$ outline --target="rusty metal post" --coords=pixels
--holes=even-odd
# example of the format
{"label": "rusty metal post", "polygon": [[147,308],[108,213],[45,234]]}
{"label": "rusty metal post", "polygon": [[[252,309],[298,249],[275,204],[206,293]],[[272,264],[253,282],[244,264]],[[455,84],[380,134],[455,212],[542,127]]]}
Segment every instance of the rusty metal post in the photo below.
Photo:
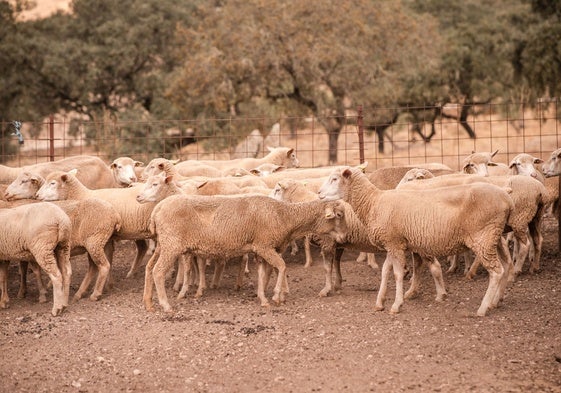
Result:
{"label": "rusty metal post", "polygon": [[[558,249],[561,254],[561,224],[560,226],[561,220],[561,200],[558,200],[557,209],[557,217],[556,217],[558,225]],[[558,176],[558,188],[559,194],[557,195],[561,195],[561,176]]]}
{"label": "rusty metal post", "polygon": [[364,138],[363,117],[363,109],[362,105],[359,105],[357,111],[357,128],[359,143],[359,158],[360,164],[363,164],[365,160],[364,153]]}
{"label": "rusty metal post", "polygon": [[50,161],[54,161],[55,157],[54,144],[54,116],[51,114],[49,118],[49,159]]}

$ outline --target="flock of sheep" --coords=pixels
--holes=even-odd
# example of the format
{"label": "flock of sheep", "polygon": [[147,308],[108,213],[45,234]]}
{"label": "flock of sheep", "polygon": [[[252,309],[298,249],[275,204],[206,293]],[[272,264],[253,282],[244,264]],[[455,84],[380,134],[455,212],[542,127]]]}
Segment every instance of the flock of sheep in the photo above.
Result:
{"label": "flock of sheep", "polygon": [[[164,283],[170,271],[176,271],[174,288],[183,298],[198,278],[196,296],[203,296],[206,287],[205,268],[213,263],[215,268],[211,286],[218,286],[225,263],[237,262],[241,266],[236,286],[240,287],[252,260],[258,268],[257,296],[264,307],[270,304],[265,294],[273,269],[277,272],[272,299],[275,304],[283,303],[289,290],[283,251],[297,252],[297,240],[303,239],[307,267],[312,263],[310,242],[320,246],[325,269],[325,285],[318,294],[323,297],[342,286],[340,262],[344,250],[361,251],[359,259],[378,269],[374,253],[386,252],[375,309],[383,310],[390,270],[394,273],[396,293],[391,312],[397,313],[405,300],[418,294],[421,267],[427,265],[435,283],[437,301],[447,296],[439,258],[449,258],[451,270],[456,268],[459,257],[463,256],[466,266],[465,273],[472,276],[480,264],[489,272],[489,284],[477,313],[482,316],[499,304],[509,283],[521,272],[525,261],[529,260],[531,272],[538,271],[542,246],[541,221],[544,214],[558,209],[558,184],[556,176],[561,175],[561,149],[555,150],[546,162],[525,153],[517,155],[508,165],[494,162],[494,153],[474,153],[465,158],[460,173],[440,164],[383,168],[369,172],[366,165],[300,169],[294,148],[273,148],[264,158],[177,162],[157,157],[145,165],[128,157],[118,158],[108,165],[98,157],[80,156],[18,168],[0,166],[0,262],[0,309],[8,306],[8,267],[11,260],[20,264],[20,286],[18,297],[25,297],[28,263],[36,277],[40,302],[47,302],[47,291],[40,272],[46,272],[52,284],[53,302],[52,315],[59,315],[69,305],[72,256],[87,253],[89,267],[73,299],[82,299],[95,279],[90,299],[99,300],[110,277],[114,250],[121,240],[133,240],[136,245],[136,256],[126,277],[135,274],[147,254],[152,253],[145,269],[144,306],[152,311],[154,286],[163,311],[171,311]],[[404,294],[403,287],[409,256],[412,260],[411,285]],[[512,253],[508,245],[511,239],[514,245]]]}

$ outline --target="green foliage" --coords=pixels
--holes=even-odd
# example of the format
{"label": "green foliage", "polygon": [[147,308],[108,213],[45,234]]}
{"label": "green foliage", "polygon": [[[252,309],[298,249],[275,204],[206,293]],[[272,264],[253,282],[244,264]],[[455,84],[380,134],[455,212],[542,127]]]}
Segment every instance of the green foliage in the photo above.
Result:
{"label": "green foliage", "polygon": [[[408,94],[406,84],[433,69],[439,63],[432,50],[439,47],[439,40],[430,18],[420,18],[396,2],[364,0],[356,2],[324,1],[309,1],[305,2],[252,0],[248,1],[230,0],[222,2],[220,6],[209,5],[200,9],[199,23],[190,28],[180,29],[180,35],[183,45],[178,56],[184,57],[184,64],[176,73],[168,92],[170,100],[185,113],[206,118],[243,116],[252,113],[281,112],[290,105],[296,104],[318,118],[330,133],[338,133],[343,124],[348,102],[353,107],[359,103],[369,106],[383,105],[405,101]],[[224,134],[232,131],[224,128]]]}

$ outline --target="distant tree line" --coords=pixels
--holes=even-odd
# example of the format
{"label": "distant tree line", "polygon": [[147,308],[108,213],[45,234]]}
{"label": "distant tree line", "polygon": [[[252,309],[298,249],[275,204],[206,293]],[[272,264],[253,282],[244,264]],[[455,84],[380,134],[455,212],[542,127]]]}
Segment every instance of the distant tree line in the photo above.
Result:
{"label": "distant tree line", "polygon": [[[271,116],[315,116],[329,135],[329,161],[337,162],[337,140],[346,121],[345,113],[360,104],[367,108],[410,108],[405,110],[365,116],[367,130],[378,133],[382,146],[385,129],[403,115],[410,116],[414,125],[427,118],[425,107],[435,108],[429,119],[443,115],[437,110],[449,102],[460,105],[458,120],[470,137],[477,137],[466,120],[474,104],[497,102],[534,102],[538,97],[556,96],[561,89],[561,2],[554,0],[403,0],[311,1],[218,0],[214,1],[132,0],[73,0],[70,13],[58,13],[40,20],[22,20],[22,12],[33,5],[31,1],[0,1],[0,123],[9,126],[13,120],[38,121],[55,112],[79,113],[81,121],[138,120],[197,119],[194,139],[210,134],[243,138],[251,129],[232,128],[228,119],[254,115]],[[0,143],[6,148],[12,137],[5,129]],[[140,131],[132,128],[119,131],[136,137]],[[433,134],[422,134],[419,127],[413,129],[427,142]],[[77,131],[80,120],[71,127]],[[163,126],[152,132],[165,132]]]}

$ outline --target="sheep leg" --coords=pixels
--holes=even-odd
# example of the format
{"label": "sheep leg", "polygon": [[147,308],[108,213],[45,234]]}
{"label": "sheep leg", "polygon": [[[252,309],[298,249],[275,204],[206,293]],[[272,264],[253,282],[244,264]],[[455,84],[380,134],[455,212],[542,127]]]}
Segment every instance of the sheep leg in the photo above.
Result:
{"label": "sheep leg", "polygon": [[[185,257],[187,257],[183,255],[178,258],[176,262],[177,262],[177,268],[176,277],[173,288],[175,292],[180,292],[182,288],[183,285],[185,285],[185,277],[184,273],[185,263]],[[187,285],[189,285],[188,282]]]}
{"label": "sheep leg", "polygon": [[63,309],[68,307],[69,301],[70,288],[72,272],[72,268],[70,260],[70,244],[66,242],[58,245],[55,250],[55,256],[60,270],[62,275],[63,285]]}
{"label": "sheep leg", "polygon": [[514,230],[514,236],[518,245],[518,251],[515,256],[516,262],[514,266],[514,274],[517,275],[521,273],[523,265],[528,254],[529,246],[529,239],[526,232],[526,228],[523,230]]}
{"label": "sheep leg", "polygon": [[197,261],[199,276],[199,282],[197,291],[194,298],[198,298],[202,297],[206,288],[206,266],[209,261],[210,263],[210,259],[205,259],[198,257],[197,256]]}
{"label": "sheep leg", "polygon": [[304,237],[304,241],[305,259],[306,261],[304,267],[306,267],[306,268],[311,266],[313,262],[313,259],[311,254],[310,243],[310,235],[308,235]]}
{"label": "sheep leg", "polygon": [[499,287],[494,298],[492,302],[492,307],[498,307],[499,302],[503,300],[507,285],[514,277],[512,273],[514,269],[513,261],[512,261],[508,247],[507,241],[501,237],[500,242],[497,247],[497,251],[501,262],[504,269],[504,272],[499,283]]}
{"label": "sheep leg", "polygon": [[[111,239],[106,243],[106,244],[104,248],[107,259],[111,266],[113,259],[115,244],[115,240]],[[110,268],[106,282],[106,285],[107,289],[111,289],[115,286],[114,285],[112,274]]]}
{"label": "sheep leg", "polygon": [[539,271],[540,267],[541,252],[542,248],[543,241],[543,237],[541,233],[541,210],[538,211],[539,217],[533,220],[529,223],[529,231],[532,239],[532,243],[534,248],[534,257],[531,263],[529,272],[532,273]]}
{"label": "sheep leg", "polygon": [[389,312],[393,314],[399,313],[400,308],[404,301],[403,290],[403,282],[405,271],[406,261],[404,252],[399,251],[393,261],[393,270],[396,283],[396,293],[394,302]]}
{"label": "sheep leg", "polygon": [[272,300],[278,305],[284,300],[284,291],[288,292],[287,288],[286,277],[286,265],[284,261],[280,255],[273,250],[264,248],[256,248],[255,250],[256,254],[260,256],[278,271],[277,281],[274,288]]}
{"label": "sheep leg", "polygon": [[442,301],[447,296],[447,292],[445,288],[442,271],[441,265],[436,257],[431,260],[428,260],[429,268],[432,276],[435,283],[436,291],[436,296],[435,301]]}
{"label": "sheep leg", "polygon": [[1,291],[0,300],[0,309],[4,309],[8,307],[9,300],[8,287],[8,273],[9,261],[2,260],[0,263],[0,293]]}
{"label": "sheep leg", "polygon": [[423,260],[420,255],[416,254],[417,253],[412,253],[413,263],[413,271],[411,279],[411,284],[409,290],[405,294],[405,299],[411,299],[418,296],[420,284],[420,269],[423,263]]}
{"label": "sheep leg", "polygon": [[272,266],[264,261],[259,257],[258,266],[258,278],[257,295],[261,302],[261,306],[266,307],[270,305],[268,300],[265,295],[265,291],[268,285],[269,280],[272,269]]}
{"label": "sheep leg", "polygon": [[458,263],[458,256],[459,255],[455,254],[447,257],[447,260],[450,265],[447,271],[447,275],[448,274],[454,273],[457,269]]}
{"label": "sheep leg", "polygon": [[481,263],[488,272],[489,274],[489,284],[477,313],[478,316],[485,316],[488,309],[492,307],[493,301],[495,299],[496,293],[499,289],[500,282],[504,274],[504,269],[502,263],[497,255],[497,244],[493,252],[489,251],[484,251],[476,252],[476,261],[473,263],[477,263],[477,259],[481,259]]}
{"label": "sheep leg", "polygon": [[153,271],[153,277],[160,306],[163,308],[164,312],[171,312],[172,310],[168,300],[165,286],[165,282],[166,274],[172,267],[179,254],[166,252],[161,254],[157,262],[154,266]]}
{"label": "sheep leg", "polygon": [[53,286],[53,307],[51,312],[54,317],[61,314],[64,308],[64,304],[68,302],[64,298],[65,294],[63,276],[57,265],[57,261],[52,251],[50,252],[43,252],[42,254],[34,253],[37,264],[48,274]]}
{"label": "sheep leg", "polygon": [[213,289],[219,288],[222,277],[225,269],[226,261],[222,260],[220,261],[215,261],[214,268],[213,279],[212,279],[210,288]]}
{"label": "sheep leg", "polygon": [[335,273],[335,279],[333,287],[336,292],[340,292],[342,288],[342,283],[341,262],[342,256],[344,252],[344,248],[342,247],[336,247],[333,262],[333,266]]}
{"label": "sheep leg", "polygon": [[82,298],[84,294],[88,289],[93,279],[93,278],[97,271],[96,265],[95,264],[89,253],[87,254],[88,260],[88,268],[86,274],[83,279],[81,284],[74,296],[74,300],[76,301]]}
{"label": "sheep leg", "polygon": [[237,279],[236,278],[235,290],[239,290],[243,287],[245,275],[249,273],[249,268],[248,270],[249,262],[249,254],[244,254],[240,262]]}
{"label": "sheep leg", "polygon": [[154,311],[153,300],[153,286],[154,288],[153,271],[154,267],[159,258],[160,254],[160,247],[158,242],[154,253],[151,257],[146,266],[145,271],[145,283],[143,295],[143,300],[145,307],[146,311]]}
{"label": "sheep leg", "polygon": [[386,294],[387,288],[387,284],[389,276],[390,268],[392,267],[393,259],[388,252],[384,261],[382,268],[380,287],[377,296],[375,308],[376,311],[380,311],[384,310],[384,302]]}
{"label": "sheep leg", "polygon": [[95,301],[99,300],[103,292],[104,287],[110,270],[110,263],[106,256],[105,251],[100,249],[89,247],[89,256],[97,268],[98,274],[94,287],[92,294],[90,296],[90,300]]}
{"label": "sheep leg", "polygon": [[136,274],[138,267],[146,254],[146,253],[148,249],[147,240],[135,240],[135,242],[137,249],[137,253],[134,261],[129,271],[126,276],[126,278],[130,278],[134,276],[134,274]]}
{"label": "sheep leg", "polygon": [[374,270],[379,270],[379,267],[376,261],[376,258],[374,253],[367,253],[367,265],[371,267]]}
{"label": "sheep leg", "polygon": [[35,260],[31,260],[33,261],[29,261],[32,271],[35,276],[39,294],[39,300],[38,298],[39,303],[47,303],[47,296],[48,292],[47,289],[47,285],[53,284],[49,282],[46,286],[43,280],[41,269],[42,269]]}
{"label": "sheep leg", "polygon": [[29,265],[28,261],[21,261],[19,265],[20,283],[18,292],[17,297],[20,299],[26,298],[25,297],[27,293],[27,277],[28,265]]}
{"label": "sheep leg", "polygon": [[293,256],[295,256],[299,250],[299,248],[297,244],[296,240],[292,240],[290,244],[291,246],[291,250],[290,254]]}
{"label": "sheep leg", "polygon": [[356,259],[356,263],[357,262],[361,263],[366,261],[368,253],[362,252],[361,251]]}
{"label": "sheep leg", "polygon": [[[332,289],[332,269],[334,254],[332,249],[326,250],[322,250],[321,255],[323,260],[323,264],[325,273],[325,284],[324,288],[320,291],[319,296],[324,297],[328,296]],[[328,253],[328,257],[326,257],[326,253]]]}
{"label": "sheep leg", "polygon": [[194,274],[197,267],[193,260],[194,256],[191,254],[184,254],[179,258],[178,265],[178,272],[177,277],[179,278],[180,271],[182,275],[182,285],[178,294],[177,299],[185,298],[190,286],[191,280],[191,276]]}

